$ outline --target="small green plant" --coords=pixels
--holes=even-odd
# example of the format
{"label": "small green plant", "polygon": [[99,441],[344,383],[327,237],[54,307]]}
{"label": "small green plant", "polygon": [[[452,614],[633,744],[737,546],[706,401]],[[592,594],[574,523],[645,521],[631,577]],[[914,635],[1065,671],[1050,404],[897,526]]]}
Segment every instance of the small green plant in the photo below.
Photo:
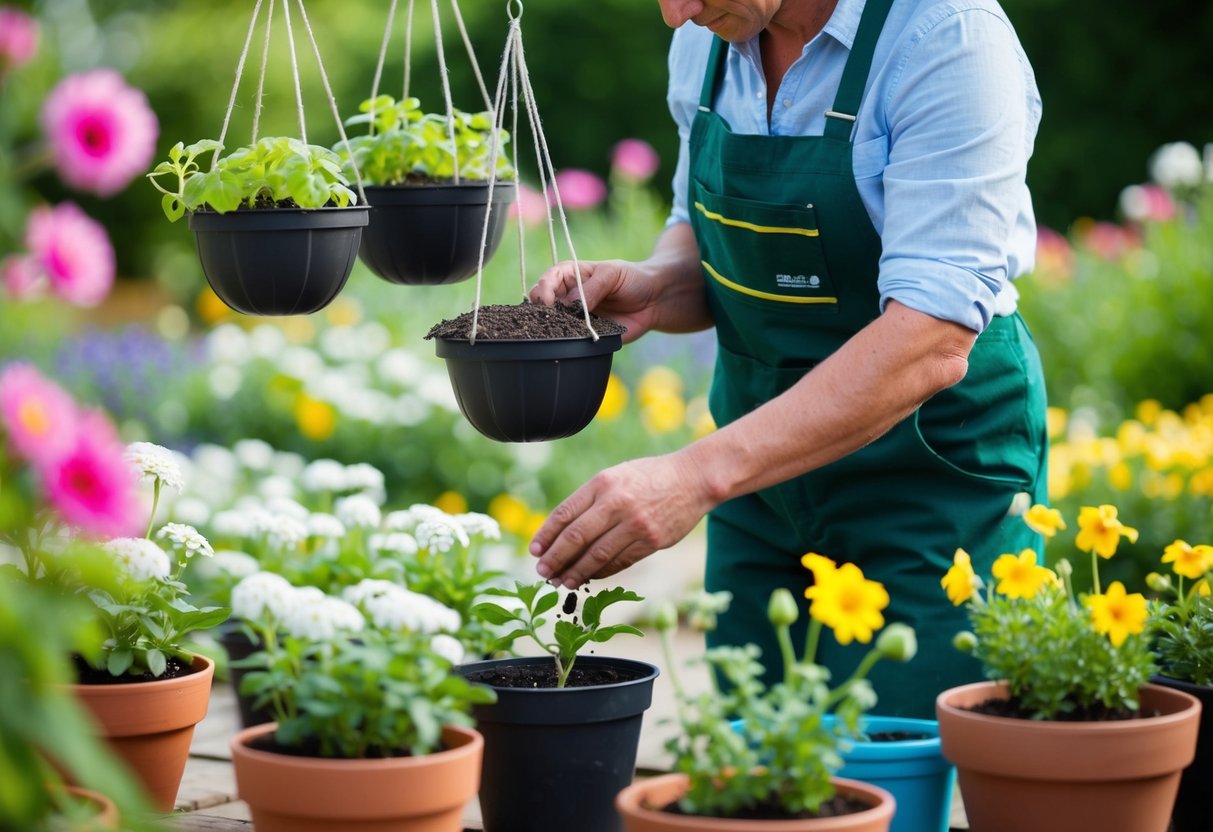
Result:
{"label": "small green plant", "polygon": [[[974,573],[969,555],[961,548],[954,555],[954,563],[941,582],[951,602],[966,605],[972,631],[957,635],[956,646],[980,659],[988,678],[1007,682],[1010,697],[1008,713],[1034,719],[1089,719],[1139,710],[1139,691],[1155,670],[1146,598],[1139,593],[1128,594],[1120,581],[1113,581],[1104,592],[1099,584],[1099,558],[1112,558],[1121,537],[1136,540],[1137,531],[1120,523],[1115,506],[1082,507],[1075,545],[1092,559],[1093,591],[1076,594],[1072,581],[1073,568],[1065,558],[1056,561],[1056,572],[1037,564],[1037,553],[1031,549],[999,556],[992,566],[993,581],[983,594],[983,581]],[[1066,525],[1059,511],[1039,505],[1031,507],[1023,518],[1030,527],[1050,538]]]}
{"label": "small green plant", "polygon": [[[334,151],[289,137],[266,137],[218,159],[212,168],[204,171],[197,160],[206,153],[218,154],[223,148],[216,140],[202,140],[185,147],[180,141],[170,149],[168,161],[161,162],[147,177],[162,196],[162,208],[168,220],[176,222],[187,211],[210,210],[220,213],[256,208],[299,208],[346,207],[358,201],[350,186],[351,181],[343,172],[340,158]],[[166,177],[171,184],[167,188],[157,180]]]}
{"label": "small green plant", "polygon": [[[709,666],[708,688],[695,696],[686,692],[675,670],[671,637],[678,620],[678,611],[669,601],[660,607],[655,620],[675,694],[680,733],[669,740],[667,748],[674,756],[674,770],[688,776],[690,786],[677,805],[684,814],[715,817],[754,816],[791,818],[816,815],[836,792],[830,778],[844,764],[838,749],[859,734],[859,717],[876,703],[876,694],[865,676],[880,659],[909,661],[918,647],[913,630],[904,624],[889,624],[849,677],[832,687],[829,670],[813,663],[823,628],[829,626],[840,643],[868,642],[884,624],[882,610],[890,601],[882,585],[866,579],[854,564],[837,565],[820,555],[808,554],[803,561],[815,573],[815,583],[809,590],[811,620],[802,654],[796,655],[789,631],[800,615],[797,603],[788,589],[775,590],[768,603],[768,618],[776,632],[784,670],[783,680],[767,687],[762,680],[764,669],[757,645],[723,646],[707,650],[702,661]],[[731,599],[729,593],[699,593],[682,606],[688,621],[695,629],[711,630]],[[717,672],[728,686],[718,684]]]}
{"label": "small green plant", "polygon": [[638,602],[644,599],[633,591],[617,587],[602,590],[583,599],[579,617],[575,607],[577,596],[572,592],[567,595],[563,609],[566,616],[556,622],[552,630],[552,640],[547,640],[541,633],[547,621],[544,615],[554,609],[559,601],[559,593],[543,580],[529,585],[516,580],[512,589],[495,587],[485,590],[484,595],[512,599],[516,603],[507,605],[486,601],[472,608],[472,615],[492,625],[513,628],[497,640],[493,651],[508,649],[519,637],[527,636],[545,652],[553,656],[557,675],[557,687],[565,687],[580,650],[589,643],[603,643],[620,634],[644,635],[638,628],[627,624],[603,625],[601,619],[604,610],[615,603],[629,601]]}
{"label": "small green plant", "polygon": [[[513,179],[514,172],[505,152],[509,139],[508,131],[499,130],[496,163],[491,160],[493,127],[492,113],[486,112],[472,114],[456,110],[452,113],[454,137],[453,151],[446,114],[422,113],[419,100],[412,97],[397,101],[387,94],[361,102],[360,114],[347,119],[347,126],[366,124],[370,128],[367,134],[350,138],[350,147],[364,183],[370,185],[394,185],[414,183],[444,183],[454,179],[457,163],[460,179],[486,182],[495,172],[498,179]],[[333,148],[342,159],[346,175],[352,177],[354,172],[343,143]]]}
{"label": "small green plant", "polygon": [[[1155,623],[1154,646],[1162,674],[1171,678],[1205,686],[1213,684],[1213,597],[1210,593],[1209,574],[1213,569],[1213,547],[1205,544],[1191,545],[1182,540],[1176,540],[1166,548],[1161,561],[1171,564],[1177,578],[1152,572],[1147,578],[1147,585],[1160,596],[1151,603],[1151,616]],[[1185,586],[1185,577],[1192,582]]]}

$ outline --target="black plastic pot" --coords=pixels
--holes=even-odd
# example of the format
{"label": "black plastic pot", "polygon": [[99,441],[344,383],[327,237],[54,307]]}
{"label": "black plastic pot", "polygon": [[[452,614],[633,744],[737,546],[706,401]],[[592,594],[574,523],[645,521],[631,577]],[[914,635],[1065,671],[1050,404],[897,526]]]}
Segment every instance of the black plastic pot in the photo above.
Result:
{"label": "black plastic pot", "polygon": [[[372,208],[369,224],[363,234],[359,255],[371,271],[389,282],[406,285],[441,285],[465,280],[477,271],[488,201],[489,184],[485,183],[465,183],[457,185],[410,185],[365,187],[367,199]],[[516,197],[516,185],[511,182],[494,183],[484,259],[486,263],[496,251],[503,236],[508,206]]]}
{"label": "black plastic pot", "polygon": [[295,315],[316,312],[329,304],[344,287],[356,258],[363,228],[368,222],[369,210],[365,205],[347,208],[242,210],[226,213],[192,212],[188,223],[195,234],[202,267],[209,284],[224,303],[236,311],[252,315]]}
{"label": "black plastic pot", "polygon": [[622,335],[602,335],[597,342],[588,337],[524,341],[510,340],[478,340],[473,344],[465,340],[435,338],[437,355],[445,360],[458,406],[470,423],[482,434],[497,441],[514,442],[544,441],[571,436],[590,423],[602,402],[609,379],[613,353],[622,347]]}
{"label": "black plastic pot", "polygon": [[1207,788],[1213,781],[1213,687],[1200,685],[1164,676],[1151,677],[1152,682],[1188,693],[1200,700],[1202,707],[1195,759],[1183,772],[1172,816],[1171,832],[1203,832],[1210,828],[1210,820]]}
{"label": "black plastic pot", "polygon": [[[473,716],[485,742],[479,797],[485,832],[515,832],[519,830],[576,830],[580,832],[618,832],[623,826],[613,804],[617,793],[632,782],[644,712],[650,705],[658,667],[644,662],[604,657],[578,657],[577,667],[610,667],[638,678],[617,684],[587,687],[553,688],[494,688],[498,697],[496,704],[475,706]],[[459,666],[456,671],[465,676],[504,665],[553,661],[546,656],[475,662]]]}
{"label": "black plastic pot", "polygon": [[267,707],[255,708],[253,704],[255,697],[243,695],[240,691],[243,678],[254,669],[234,666],[235,662],[246,658],[261,649],[260,644],[251,640],[237,622],[229,621],[215,630],[216,641],[225,649],[229,659],[228,670],[231,685],[236,695],[242,727],[246,728],[274,721],[271,710]]}

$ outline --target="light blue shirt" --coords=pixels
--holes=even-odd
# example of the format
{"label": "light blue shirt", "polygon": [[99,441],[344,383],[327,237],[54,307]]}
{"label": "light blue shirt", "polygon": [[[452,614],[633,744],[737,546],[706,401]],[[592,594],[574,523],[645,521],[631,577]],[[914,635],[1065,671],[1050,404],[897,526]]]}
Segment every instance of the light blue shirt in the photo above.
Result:
{"label": "light blue shirt", "polygon": [[[1018,295],[1010,281],[1033,268],[1037,230],[1025,175],[1041,113],[1041,102],[1031,67],[1005,14],[994,0],[895,0],[880,38],[853,134],[853,161],[859,194],[882,241],[879,282],[882,309],[890,298],[921,312],[982,332],[993,316],[1013,313]],[[824,30],[809,43],[781,81],[768,124],[767,95],[757,38],[730,47],[726,74],[717,94],[715,110],[736,133],[771,135],[822,135],[863,10],[865,0],[840,0]],[[689,22],[675,31],[669,57],[669,106],[681,136],[670,224],[688,220],[688,136],[699,101],[712,32]]]}

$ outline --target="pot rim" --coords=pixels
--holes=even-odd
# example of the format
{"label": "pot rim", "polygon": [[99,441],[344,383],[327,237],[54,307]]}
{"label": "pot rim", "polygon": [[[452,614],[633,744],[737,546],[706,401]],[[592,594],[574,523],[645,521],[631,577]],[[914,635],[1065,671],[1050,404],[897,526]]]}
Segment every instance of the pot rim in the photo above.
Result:
{"label": "pot rim", "polygon": [[223,213],[211,211],[188,211],[188,224],[190,229],[196,232],[229,232],[316,230],[339,230],[364,227],[369,224],[370,205],[350,205],[343,207],[329,206],[318,208],[261,208],[231,211]]}
{"label": "pot rim", "polygon": [[[578,663],[601,665],[607,664],[620,665],[632,665],[638,670],[644,669],[644,675],[637,678],[609,684],[560,688],[525,688],[499,687],[483,682],[475,682],[491,688],[529,696],[558,695],[574,691],[607,691],[649,683],[660,675],[660,668],[656,665],[645,661],[621,657],[601,656],[582,656],[577,659]],[[553,660],[548,656],[524,656],[501,659],[492,659],[463,663],[457,666],[454,672],[466,678],[469,674],[499,666],[515,666],[519,665],[549,663]]]}
{"label": "pot rim", "polygon": [[476,729],[453,725],[443,725],[443,734],[450,732],[466,740],[459,745],[420,756],[405,756],[385,758],[361,759],[313,757],[285,754],[252,748],[249,743],[263,735],[277,731],[277,722],[269,722],[242,729],[232,736],[228,744],[234,758],[239,756],[261,763],[269,763],[283,768],[316,771],[338,767],[345,771],[370,771],[397,768],[413,768],[432,764],[436,759],[451,760],[461,756],[468,756],[481,753],[483,746],[483,737]]}
{"label": "pot rim", "polygon": [[69,685],[72,689],[84,689],[90,692],[90,696],[99,697],[120,695],[125,696],[130,689],[136,688],[140,691],[148,691],[155,692],[174,687],[186,686],[196,681],[200,681],[209,672],[213,676],[215,661],[200,653],[194,655],[190,666],[196,668],[191,673],[170,678],[114,683],[86,683],[76,682]]}
{"label": "pot rim", "polygon": [[[619,811],[648,821],[661,823],[671,828],[690,830],[728,830],[738,828],[738,819],[706,816],[676,815],[646,806],[642,801],[644,794],[655,786],[659,787],[681,781],[684,785],[690,781],[685,773],[672,773],[637,781],[620,792],[615,802]],[[875,797],[878,802],[864,811],[828,818],[748,821],[753,827],[771,831],[801,832],[808,829],[846,829],[846,825],[826,825],[831,821],[836,822],[852,820],[861,823],[892,817],[896,807],[895,797],[886,790],[871,783],[839,777],[831,777],[830,782],[849,793]],[[808,826],[815,823],[821,826]]]}

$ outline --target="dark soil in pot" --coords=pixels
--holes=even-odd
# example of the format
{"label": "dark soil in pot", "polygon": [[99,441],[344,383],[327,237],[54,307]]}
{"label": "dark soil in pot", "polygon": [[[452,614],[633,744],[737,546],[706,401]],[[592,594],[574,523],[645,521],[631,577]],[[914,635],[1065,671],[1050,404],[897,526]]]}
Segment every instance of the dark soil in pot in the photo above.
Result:
{"label": "dark soil in pot", "polygon": [[[468,675],[469,681],[505,688],[557,688],[558,676],[553,665],[533,666],[523,665],[501,667]],[[641,673],[630,673],[622,669],[611,667],[595,667],[584,669],[574,665],[566,682],[568,688],[616,684],[643,678]]]}
{"label": "dark soil in pot", "polygon": [[148,672],[115,676],[104,669],[99,670],[92,667],[80,656],[74,656],[73,661],[75,666],[77,682],[80,684],[93,685],[124,684],[133,683],[152,682],[187,676],[198,671],[194,666],[172,658],[167,660],[165,672],[159,676],[155,676]]}
{"label": "dark soil in pot", "polygon": [[[872,805],[856,798],[843,795],[836,795],[823,803],[816,812],[803,812],[791,814],[782,809],[775,800],[769,800],[727,816],[730,820],[793,820],[838,817],[870,810]],[[661,808],[663,812],[689,817],[699,817],[699,815],[689,815],[681,811],[677,803],[673,803]],[[706,817],[721,817],[719,816],[702,816]]]}
{"label": "dark soil in pot", "polygon": [[[590,337],[585,324],[583,308],[579,302],[573,305],[556,304],[548,306],[524,302],[517,305],[487,305],[480,308],[477,320],[476,340],[540,340],[544,339]],[[453,319],[443,321],[433,327],[425,337],[469,340],[473,319],[473,312],[466,312]],[[626,331],[625,327],[611,320],[591,313],[590,320],[599,336],[620,335]]]}
{"label": "dark soil in pot", "polygon": [[[1093,722],[1129,720],[1157,716],[1158,712],[1133,711],[1123,708],[1110,708],[1100,705],[1096,705],[1089,708],[1079,709],[1064,713],[1059,713],[1050,721],[1063,722]],[[967,708],[967,710],[984,715],[1028,720],[1033,719],[1032,712],[1013,699],[990,699]]]}
{"label": "dark soil in pot", "polygon": [[870,742],[893,742],[916,741],[933,739],[932,735],[920,732],[896,731],[884,731],[864,735],[865,739]]}

